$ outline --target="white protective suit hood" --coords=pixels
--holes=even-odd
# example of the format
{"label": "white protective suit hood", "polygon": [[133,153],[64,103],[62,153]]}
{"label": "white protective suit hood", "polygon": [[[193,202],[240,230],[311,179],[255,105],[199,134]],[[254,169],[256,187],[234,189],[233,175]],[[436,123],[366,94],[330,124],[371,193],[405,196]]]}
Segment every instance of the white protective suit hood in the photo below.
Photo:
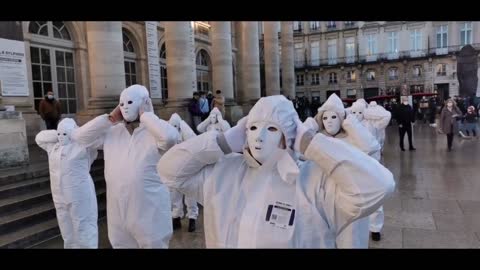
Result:
{"label": "white protective suit hood", "polygon": [[186,122],[182,120],[180,116],[176,113],[173,113],[170,118],[169,120],[169,124],[173,126],[178,132],[180,135],[178,142],[182,142],[197,135],[194,132]]}
{"label": "white protective suit hood", "polygon": [[131,122],[137,120],[139,117],[139,112],[140,108],[143,104],[144,100],[149,97],[148,91],[145,87],[141,85],[135,84],[123,90],[120,96],[120,109],[123,117],[126,122]]}
{"label": "white protective suit hood", "polygon": [[66,145],[70,143],[71,143],[71,135],[74,129],[78,128],[78,127],[76,123],[73,119],[69,118],[65,118],[59,122],[57,129],[57,133],[58,139],[60,145]]}
{"label": "white protective suit hood", "polygon": [[247,129],[249,129],[254,123],[261,122],[268,122],[277,126],[285,137],[286,143],[288,148],[292,148],[296,133],[296,127],[295,120],[298,116],[293,106],[293,103],[287,99],[282,95],[275,95],[273,96],[263,97],[255,104],[248,114]]}
{"label": "white protective suit hood", "polygon": [[359,121],[361,121],[363,120],[365,111],[368,105],[364,99],[359,99],[353,103],[351,107],[350,112],[356,116]]}
{"label": "white protective suit hood", "polygon": [[[249,112],[246,126],[247,128],[247,140],[245,148],[251,151],[243,151],[248,161],[250,153],[258,162],[263,163],[267,160],[273,157],[278,158],[279,162],[292,169],[292,171],[299,171],[296,166],[289,166],[293,161],[291,156],[293,152],[292,150],[294,141],[296,134],[296,125],[295,121],[298,117],[292,102],[287,99],[282,95],[276,95],[274,96],[264,97],[259,100]],[[286,149],[281,149],[280,143],[282,136],[285,137]]]}
{"label": "white protective suit hood", "polygon": [[369,106],[364,112],[364,116],[366,120],[378,120],[388,118],[388,122],[389,121],[391,117],[391,113],[381,106],[377,105],[376,101],[372,101]]}
{"label": "white protective suit hood", "polygon": [[[220,122],[220,124],[223,120],[221,112],[219,111],[217,107],[216,107],[214,108],[213,108],[208,117],[211,124],[214,124]],[[214,119],[215,121],[212,120]]]}
{"label": "white protective suit hood", "polygon": [[181,130],[180,125],[182,121],[181,117],[176,113],[173,113],[170,118],[169,120],[169,124],[176,128],[176,129],[180,134]]}
{"label": "white protective suit hood", "polygon": [[[344,107],[343,103],[339,97],[335,94],[332,94],[326,101],[318,110],[318,112],[315,118],[319,127],[319,131],[326,130],[327,130],[323,123],[323,117],[324,113],[328,111],[333,112],[337,115],[337,119],[340,121],[333,126],[339,126],[341,130],[341,124],[345,118],[346,116],[346,111]],[[338,127],[333,127],[331,128],[335,129]]]}

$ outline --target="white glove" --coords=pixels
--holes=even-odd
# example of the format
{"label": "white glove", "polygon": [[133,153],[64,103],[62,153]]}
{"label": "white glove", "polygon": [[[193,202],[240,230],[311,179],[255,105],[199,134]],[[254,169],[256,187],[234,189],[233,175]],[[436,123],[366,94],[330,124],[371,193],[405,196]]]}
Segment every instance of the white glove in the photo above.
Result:
{"label": "white glove", "polygon": [[312,117],[308,117],[303,124],[316,133],[318,132],[319,128],[317,121],[313,118]]}
{"label": "white glove", "polygon": [[246,140],[246,134],[247,130],[246,125],[248,118],[248,116],[245,116],[236,123],[238,124],[223,133],[226,140],[232,152],[242,152],[244,144],[245,144]]}
{"label": "white glove", "polygon": [[[294,144],[294,150],[299,153],[303,154],[307,148],[316,132],[316,130],[301,122],[302,121],[298,118],[295,120],[296,124],[296,136]],[[315,122],[316,122],[313,118],[311,119]]]}
{"label": "white glove", "polygon": [[145,112],[153,112],[153,107],[151,99],[147,97],[147,98],[144,99],[143,102],[142,106],[140,106],[139,114],[140,116]]}
{"label": "white glove", "polygon": [[353,126],[357,124],[358,122],[358,120],[355,115],[351,114],[349,114],[346,119],[342,122],[342,127],[344,130],[348,130],[348,128]]}

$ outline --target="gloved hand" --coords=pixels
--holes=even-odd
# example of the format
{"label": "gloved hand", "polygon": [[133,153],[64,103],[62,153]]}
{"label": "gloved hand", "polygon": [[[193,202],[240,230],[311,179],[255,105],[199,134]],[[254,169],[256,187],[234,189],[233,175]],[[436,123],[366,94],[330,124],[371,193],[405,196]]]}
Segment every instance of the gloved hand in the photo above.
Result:
{"label": "gloved hand", "polygon": [[139,111],[139,116],[140,116],[145,112],[153,112],[153,107],[151,99],[148,97],[144,99],[142,103],[142,107],[141,105]]}
{"label": "gloved hand", "polygon": [[232,152],[242,152],[246,139],[246,134],[247,130],[246,125],[248,118],[248,116],[245,116],[236,123],[238,124],[224,132],[224,136]]}
{"label": "gloved hand", "polygon": [[[307,125],[301,122],[302,121],[298,118],[295,120],[296,124],[296,136],[294,144],[294,150],[299,153],[304,154],[305,151],[313,138],[315,134],[318,129],[318,124],[317,126],[317,130],[314,129],[316,128],[311,128]],[[315,122],[315,120],[310,120]]]}
{"label": "gloved hand", "polygon": [[109,120],[114,124],[123,120],[123,116],[120,109],[120,105],[116,105],[118,106],[109,114]]}
{"label": "gloved hand", "polygon": [[349,114],[346,119],[342,122],[342,127],[344,130],[348,130],[349,128],[354,126],[354,125],[358,124],[358,120],[355,115],[351,114]]}
{"label": "gloved hand", "polygon": [[316,133],[318,132],[319,128],[317,121],[315,121],[315,119],[311,117],[308,117],[303,124],[307,126],[308,128],[312,130]]}

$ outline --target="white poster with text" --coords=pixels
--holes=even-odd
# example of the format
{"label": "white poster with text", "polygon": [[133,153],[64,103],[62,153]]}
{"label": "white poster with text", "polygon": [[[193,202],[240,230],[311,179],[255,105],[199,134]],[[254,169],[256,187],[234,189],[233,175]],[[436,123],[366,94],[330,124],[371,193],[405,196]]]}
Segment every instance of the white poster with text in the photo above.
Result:
{"label": "white poster with text", "polygon": [[151,98],[162,98],[162,90],[160,73],[159,54],[158,43],[157,22],[153,21],[154,22],[145,21],[146,29],[147,47],[148,65],[150,88],[150,94]]}
{"label": "white poster with text", "polygon": [[29,96],[25,50],[25,45],[23,41],[9,40],[0,38],[0,87],[3,96]]}

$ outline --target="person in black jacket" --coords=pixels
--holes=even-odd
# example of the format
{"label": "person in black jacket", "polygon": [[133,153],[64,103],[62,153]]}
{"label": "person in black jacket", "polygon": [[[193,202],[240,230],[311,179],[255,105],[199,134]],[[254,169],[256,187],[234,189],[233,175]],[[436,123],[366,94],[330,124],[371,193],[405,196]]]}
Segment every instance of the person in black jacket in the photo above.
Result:
{"label": "person in black jacket", "polygon": [[402,99],[402,104],[399,105],[397,110],[396,117],[399,126],[399,130],[400,144],[401,151],[405,151],[404,146],[404,138],[406,132],[408,136],[409,146],[410,151],[416,150],[413,145],[412,138],[412,125],[415,121],[415,112],[409,104],[407,99]]}

